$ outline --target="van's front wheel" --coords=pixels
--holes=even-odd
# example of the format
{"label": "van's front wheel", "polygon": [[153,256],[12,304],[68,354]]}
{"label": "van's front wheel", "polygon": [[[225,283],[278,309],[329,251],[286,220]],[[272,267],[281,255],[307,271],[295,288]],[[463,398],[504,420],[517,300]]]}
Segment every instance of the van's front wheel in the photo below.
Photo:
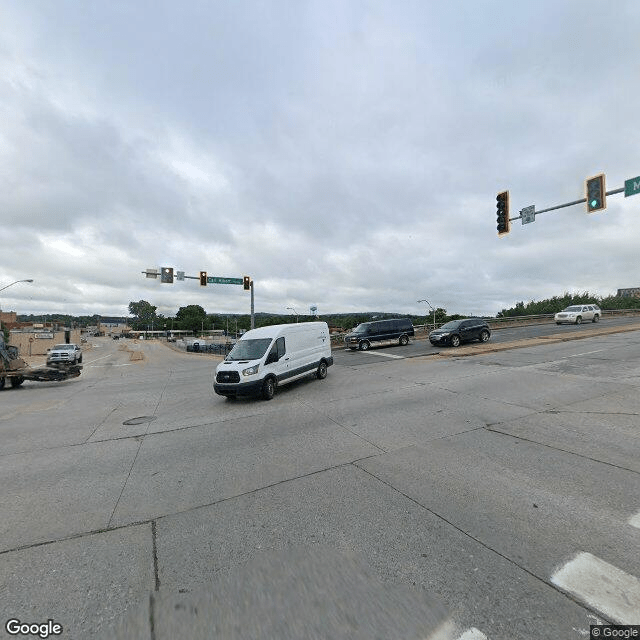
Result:
{"label": "van's front wheel", "polygon": [[402,335],[399,339],[399,343],[401,346],[405,346],[408,344],[409,340],[408,336],[406,335]]}
{"label": "van's front wheel", "polygon": [[276,389],[276,381],[274,377],[269,377],[265,379],[262,388],[262,398],[266,400],[270,400],[274,397]]}
{"label": "van's front wheel", "polygon": [[316,377],[319,379],[325,379],[327,376],[328,367],[325,361],[321,361],[318,366],[316,373]]}

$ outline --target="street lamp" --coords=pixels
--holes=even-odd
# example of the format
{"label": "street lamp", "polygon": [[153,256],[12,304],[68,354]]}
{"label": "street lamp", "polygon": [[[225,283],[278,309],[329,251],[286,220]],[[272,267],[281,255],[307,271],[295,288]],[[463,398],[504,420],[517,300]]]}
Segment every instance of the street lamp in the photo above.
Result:
{"label": "street lamp", "polygon": [[292,307],[288,307],[285,309],[290,310],[292,310],[296,316],[296,322],[298,322],[298,315],[294,308]]}
{"label": "street lamp", "polygon": [[18,283],[25,282],[32,283],[33,281],[33,279],[24,279],[16,281],[15,281],[1,288],[0,287],[0,291],[2,291],[13,285]]}
{"label": "street lamp", "polygon": [[1,288],[0,287],[0,291],[1,291],[13,285],[18,283],[25,282],[32,283],[33,281],[33,279],[23,279],[11,283]]}
{"label": "street lamp", "polygon": [[436,311],[434,307],[425,299],[424,299],[416,301],[419,303],[422,302],[426,303],[432,310],[433,312],[433,327],[435,331],[436,326],[436,322],[435,317]]}

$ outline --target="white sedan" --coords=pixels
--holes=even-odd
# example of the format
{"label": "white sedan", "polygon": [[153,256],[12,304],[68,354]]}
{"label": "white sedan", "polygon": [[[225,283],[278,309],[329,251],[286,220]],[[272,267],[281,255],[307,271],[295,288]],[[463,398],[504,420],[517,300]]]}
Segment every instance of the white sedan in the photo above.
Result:
{"label": "white sedan", "polygon": [[560,312],[555,314],[555,322],[559,325],[563,323],[581,324],[584,321],[590,321],[594,323],[598,322],[602,314],[602,312],[597,305],[588,304],[590,305],[576,305],[570,306]]}

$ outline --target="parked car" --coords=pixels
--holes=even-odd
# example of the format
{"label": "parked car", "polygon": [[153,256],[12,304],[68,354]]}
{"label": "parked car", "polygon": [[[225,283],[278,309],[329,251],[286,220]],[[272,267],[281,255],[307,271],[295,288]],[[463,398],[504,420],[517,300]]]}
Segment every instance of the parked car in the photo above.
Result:
{"label": "parked car", "polygon": [[559,325],[563,323],[581,324],[584,321],[590,321],[594,323],[598,322],[602,314],[601,308],[594,304],[589,304],[587,305],[572,305],[560,312],[555,314],[555,322]]}
{"label": "parked car", "polygon": [[489,326],[482,318],[468,318],[448,322],[429,334],[429,339],[432,345],[436,346],[447,345],[454,347],[458,347],[461,343],[476,340],[482,342],[486,342],[490,339],[491,333]]}
{"label": "parked car", "polygon": [[71,343],[69,344],[58,344],[47,350],[47,365],[56,364],[77,364],[82,362],[82,351],[80,346],[76,344]]}
{"label": "parked car", "polygon": [[352,350],[367,350],[373,342],[379,342],[393,340],[404,346],[408,344],[409,338],[415,335],[414,328],[410,319],[406,318],[394,318],[364,323],[360,324],[344,337],[346,347]]}

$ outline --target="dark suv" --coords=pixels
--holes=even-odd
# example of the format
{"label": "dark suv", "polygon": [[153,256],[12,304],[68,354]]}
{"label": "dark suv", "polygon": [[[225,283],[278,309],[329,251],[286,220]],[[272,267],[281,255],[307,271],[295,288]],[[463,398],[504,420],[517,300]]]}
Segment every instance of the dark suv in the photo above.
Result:
{"label": "dark suv", "polygon": [[367,351],[373,342],[379,342],[393,340],[397,340],[400,345],[406,345],[409,341],[409,337],[415,335],[414,328],[410,319],[406,318],[398,318],[369,322],[360,324],[345,336],[345,344],[347,348],[354,350],[358,349]]}
{"label": "dark suv", "polygon": [[487,323],[480,318],[469,318],[465,319],[451,321],[443,325],[429,334],[429,339],[432,345],[438,346],[443,345],[449,345],[457,348],[461,343],[476,340],[482,342],[486,342],[490,339],[491,333],[490,329]]}

